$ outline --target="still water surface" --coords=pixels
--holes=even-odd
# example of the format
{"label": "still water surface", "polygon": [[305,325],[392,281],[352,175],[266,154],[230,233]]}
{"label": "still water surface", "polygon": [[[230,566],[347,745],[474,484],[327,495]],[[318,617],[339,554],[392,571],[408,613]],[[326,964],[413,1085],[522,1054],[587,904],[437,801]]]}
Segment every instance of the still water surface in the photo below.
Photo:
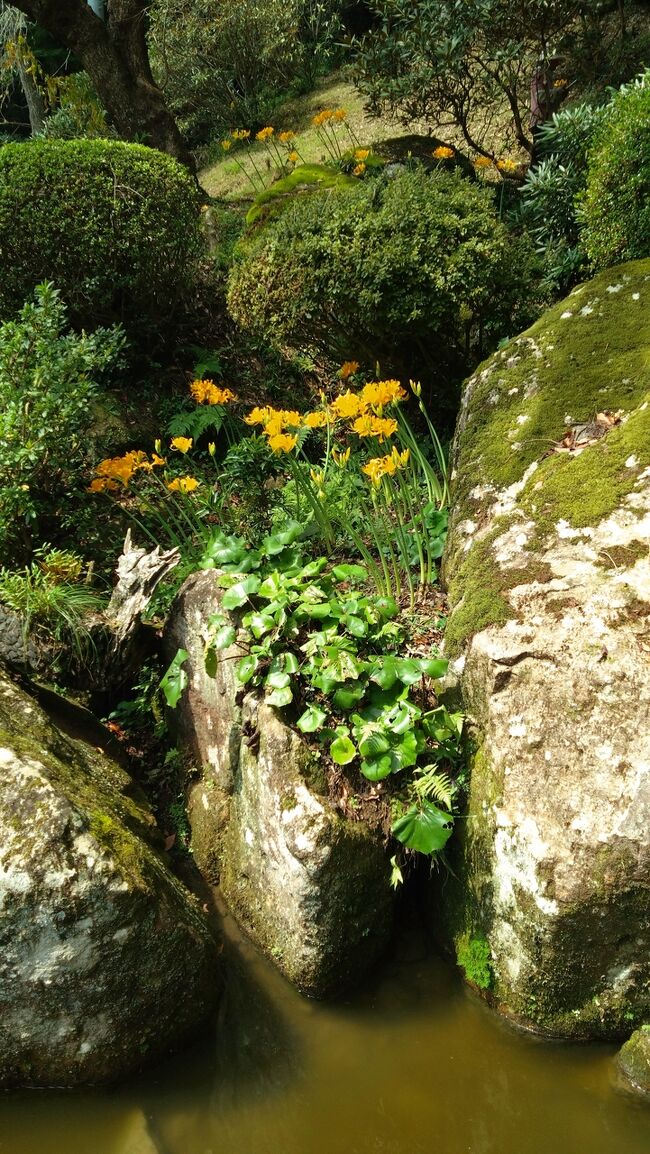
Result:
{"label": "still water surface", "polygon": [[0,1154],[650,1154],[650,1109],[614,1089],[611,1079],[611,1059],[616,1047],[563,1045],[516,1033],[461,985],[453,970],[427,950],[423,942],[409,935],[378,977],[343,1003],[326,1005],[303,1000],[247,943],[232,944],[227,993],[214,1036],[123,1087],[81,1094],[25,1093],[0,1095]]}

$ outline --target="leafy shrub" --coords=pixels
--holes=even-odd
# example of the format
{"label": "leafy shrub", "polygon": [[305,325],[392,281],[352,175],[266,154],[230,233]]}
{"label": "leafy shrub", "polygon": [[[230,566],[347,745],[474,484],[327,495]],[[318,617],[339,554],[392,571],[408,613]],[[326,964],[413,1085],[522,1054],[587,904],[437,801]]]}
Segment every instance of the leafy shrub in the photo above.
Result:
{"label": "leafy shrub", "polygon": [[620,89],[608,107],[607,114],[596,135],[589,155],[586,191],[579,201],[583,227],[581,239],[590,261],[597,270],[614,264],[650,255],[650,69],[635,82]]}
{"label": "leafy shrub", "polygon": [[248,241],[230,273],[228,302],[231,313],[240,324],[274,343],[318,348],[343,359],[354,356],[372,366],[378,360],[404,379],[463,359],[470,325],[476,330],[488,322],[501,332],[519,321],[517,311],[526,293],[517,246],[495,215],[491,190],[469,183],[457,174],[440,171],[428,175],[418,169],[344,188],[297,198],[278,219],[270,222]]}
{"label": "leafy shrub", "polygon": [[33,537],[42,536],[44,524],[57,516],[59,503],[78,483],[92,448],[86,444],[86,434],[92,419],[92,401],[97,392],[97,377],[116,362],[124,340],[118,331],[97,330],[93,335],[66,333],[66,311],[56,290],[46,283],[37,288],[34,301],[24,305],[18,320],[0,324],[0,557],[14,560],[16,554],[30,555]]}
{"label": "leafy shrub", "polygon": [[317,72],[330,64],[335,48],[339,4],[334,0],[232,0],[227,5],[218,0],[158,0],[151,6],[150,48],[154,71],[183,130],[192,144],[205,143],[227,128],[258,123],[279,93],[296,84],[309,88]]}
{"label": "leafy shrub", "polygon": [[575,201],[586,185],[588,152],[598,127],[606,114],[606,107],[583,104],[575,105],[554,114],[551,120],[540,128],[538,141],[542,159],[536,167],[530,169],[521,187],[522,209],[520,216],[527,226],[544,261],[547,279],[555,291],[566,291],[586,263],[586,256],[579,240],[579,229]]}
{"label": "leafy shrub", "polygon": [[[530,151],[529,120],[531,81],[540,60],[547,58],[549,41],[557,45],[575,22],[576,6],[567,0],[423,0],[416,4],[390,0],[370,0],[369,7],[377,18],[369,34],[362,41],[356,63],[356,83],[368,99],[373,112],[388,111],[399,114],[405,124],[420,118],[431,125],[451,122],[459,127],[468,145],[495,155],[495,109],[507,108],[511,125],[500,125],[506,146],[515,141]],[[548,73],[551,83],[556,77]]]}
{"label": "leafy shrub", "polygon": [[0,257],[3,273],[0,283],[0,318],[15,315],[38,281],[46,278],[55,281],[75,323],[89,327],[121,321],[131,332],[164,331],[188,279],[192,259],[198,250],[200,233],[196,187],[189,173],[170,157],[144,146],[106,140],[36,140],[20,145],[9,145],[0,150]]}
{"label": "leafy shrub", "polygon": [[[299,543],[303,530],[300,522],[288,522],[282,531],[263,539],[255,550],[242,538],[216,532],[209,543],[200,568],[220,568],[219,584],[225,588],[219,611],[210,617],[205,655],[206,669],[214,674],[222,652],[238,640],[245,650],[233,669],[236,681],[263,694],[267,703],[277,708],[293,707],[296,727],[328,750],[332,762],[341,767],[357,763],[362,776],[373,783],[393,778],[393,834],[404,846],[429,855],[443,849],[452,832],[455,785],[447,770],[459,769],[462,714],[450,714],[424,686],[423,677],[435,681],[446,674],[448,662],[436,656],[403,656],[407,630],[394,597],[369,594],[364,588],[369,572],[357,564],[328,565],[327,557],[317,557],[306,563]],[[188,653],[179,649],[161,684],[170,705],[175,706],[188,681],[182,666]]]}

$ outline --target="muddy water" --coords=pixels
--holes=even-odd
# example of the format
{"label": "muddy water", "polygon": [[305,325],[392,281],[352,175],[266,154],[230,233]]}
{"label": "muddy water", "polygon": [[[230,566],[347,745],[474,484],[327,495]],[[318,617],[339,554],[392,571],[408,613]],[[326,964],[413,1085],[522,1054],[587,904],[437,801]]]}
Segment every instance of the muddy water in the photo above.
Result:
{"label": "muddy water", "polygon": [[215,1029],[207,1040],[120,1089],[82,1094],[23,1093],[0,1096],[0,1154],[650,1154],[650,1110],[615,1089],[610,1079],[613,1047],[561,1045],[519,1034],[503,1023],[461,985],[453,971],[412,934],[402,939],[396,955],[364,989],[333,1007],[303,1000],[245,944],[238,945],[230,962],[227,994]]}

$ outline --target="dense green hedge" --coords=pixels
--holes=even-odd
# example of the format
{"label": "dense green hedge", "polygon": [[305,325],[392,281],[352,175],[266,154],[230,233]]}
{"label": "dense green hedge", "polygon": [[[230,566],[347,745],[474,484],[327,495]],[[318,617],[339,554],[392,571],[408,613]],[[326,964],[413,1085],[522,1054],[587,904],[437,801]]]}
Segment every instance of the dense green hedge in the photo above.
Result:
{"label": "dense green hedge", "polygon": [[586,191],[580,201],[582,224],[581,241],[593,266],[598,270],[625,261],[650,256],[650,70],[637,81],[624,87],[614,96],[595,138],[589,157]]}
{"label": "dense green hedge", "polygon": [[334,356],[353,358],[371,365],[380,359],[383,370],[420,372],[427,363],[435,371],[464,355],[468,324],[475,333],[481,325],[514,332],[521,325],[516,312],[526,291],[525,259],[496,216],[492,192],[455,174],[415,170],[363,181],[350,188],[332,189],[298,198],[247,243],[231,271],[228,296],[230,312],[239,323],[273,343],[321,349]]}
{"label": "dense green hedge", "polygon": [[184,288],[199,247],[200,228],[197,188],[190,174],[169,156],[143,146],[108,140],[37,140],[0,147],[0,320],[15,316],[38,282],[48,279],[58,287],[74,322],[89,327],[121,320],[131,333],[164,328]]}

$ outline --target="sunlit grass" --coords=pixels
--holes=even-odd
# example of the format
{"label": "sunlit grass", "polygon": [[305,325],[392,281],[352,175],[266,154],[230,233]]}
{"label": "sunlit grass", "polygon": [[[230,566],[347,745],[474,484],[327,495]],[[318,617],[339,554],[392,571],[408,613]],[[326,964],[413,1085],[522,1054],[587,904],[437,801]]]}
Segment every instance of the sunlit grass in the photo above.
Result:
{"label": "sunlit grass", "polygon": [[[350,83],[338,73],[324,79],[313,92],[282,105],[270,119],[277,131],[291,130],[299,135],[300,156],[305,163],[323,163],[330,160],[311,120],[315,114],[326,108],[346,108],[347,120],[354,136],[366,146],[387,138],[427,130],[421,125],[406,128],[395,119],[388,117],[375,118],[364,112],[364,99]],[[215,197],[234,200],[251,198],[251,182],[230,155],[224,155],[203,169],[200,175],[201,182],[208,194]],[[264,144],[255,142],[250,148],[258,164],[267,165],[268,153]],[[238,161],[253,174],[253,163],[248,157],[248,148],[238,149]],[[248,127],[233,124],[233,128]]]}

